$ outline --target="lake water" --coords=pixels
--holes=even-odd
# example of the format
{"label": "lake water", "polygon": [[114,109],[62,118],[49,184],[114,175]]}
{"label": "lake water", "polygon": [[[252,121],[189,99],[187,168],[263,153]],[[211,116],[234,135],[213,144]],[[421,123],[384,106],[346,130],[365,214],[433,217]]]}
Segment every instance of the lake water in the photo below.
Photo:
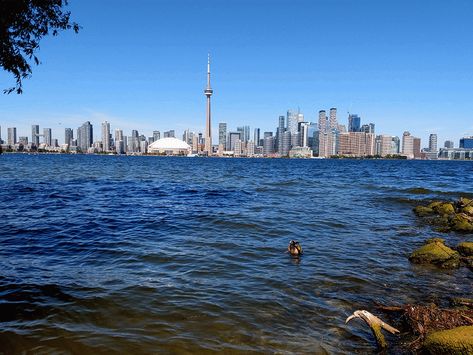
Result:
{"label": "lake water", "polygon": [[[368,328],[359,320],[345,326],[344,319],[356,309],[368,309],[375,313],[374,302],[397,304],[443,300],[450,296],[467,296],[473,292],[473,273],[467,269],[444,271],[410,264],[406,257],[428,237],[442,235],[419,223],[411,210],[416,200],[434,198],[450,199],[473,194],[473,163],[442,161],[381,161],[187,158],[2,154],[0,160],[0,352],[11,354],[23,352],[124,353],[366,353],[375,351],[374,340]],[[305,253],[298,261],[284,253],[291,238],[300,241]],[[468,238],[453,233],[447,236],[449,245]],[[397,338],[387,337],[394,346]]]}

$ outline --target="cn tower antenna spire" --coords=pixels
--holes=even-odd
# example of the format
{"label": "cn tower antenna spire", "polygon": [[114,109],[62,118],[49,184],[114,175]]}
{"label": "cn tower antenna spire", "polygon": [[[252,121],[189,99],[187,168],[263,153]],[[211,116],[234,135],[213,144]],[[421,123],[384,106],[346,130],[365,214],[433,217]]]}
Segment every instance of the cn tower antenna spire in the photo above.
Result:
{"label": "cn tower antenna spire", "polygon": [[207,88],[210,88],[210,53],[208,53],[208,57],[207,74]]}

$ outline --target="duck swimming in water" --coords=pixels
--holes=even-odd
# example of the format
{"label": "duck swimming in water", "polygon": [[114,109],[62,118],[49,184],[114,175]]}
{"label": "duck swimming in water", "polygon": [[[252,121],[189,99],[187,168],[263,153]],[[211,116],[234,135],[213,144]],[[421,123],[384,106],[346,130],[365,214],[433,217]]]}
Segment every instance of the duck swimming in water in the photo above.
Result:
{"label": "duck swimming in water", "polygon": [[297,241],[291,240],[288,247],[288,251],[292,256],[297,257],[298,257],[303,254],[302,248],[299,242]]}

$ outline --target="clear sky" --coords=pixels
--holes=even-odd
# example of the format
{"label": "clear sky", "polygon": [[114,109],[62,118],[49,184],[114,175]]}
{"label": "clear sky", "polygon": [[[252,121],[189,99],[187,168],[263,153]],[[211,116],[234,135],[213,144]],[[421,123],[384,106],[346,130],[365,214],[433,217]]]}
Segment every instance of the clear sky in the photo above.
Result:
{"label": "clear sky", "polygon": [[[278,116],[290,108],[301,110],[308,121],[316,121],[319,110],[337,106],[339,122],[346,125],[347,112],[360,114],[363,123],[375,122],[377,134],[401,135],[405,129],[422,138],[425,147],[429,133],[438,133],[440,146],[446,138],[454,140],[456,147],[460,137],[473,132],[473,1],[469,0],[257,0],[221,1],[177,0],[69,0],[73,17],[83,28],[79,34],[67,33],[43,40],[39,54],[42,64],[34,68],[33,77],[24,83],[24,95],[0,95],[0,119],[2,138],[6,140],[6,127],[17,126],[19,136],[30,134],[32,124],[53,128],[53,137],[63,141],[65,127],[76,128],[88,119],[94,124],[94,137],[100,138],[100,122],[108,119],[113,129],[122,128],[128,136],[133,128],[149,137],[155,128],[161,131],[175,129],[180,136],[185,128],[202,132],[205,124],[205,88],[207,51],[212,54],[213,118],[213,136],[217,138],[219,122],[227,122],[231,130],[242,124],[275,131]],[[13,85],[13,79],[2,72],[0,78],[2,89]]]}

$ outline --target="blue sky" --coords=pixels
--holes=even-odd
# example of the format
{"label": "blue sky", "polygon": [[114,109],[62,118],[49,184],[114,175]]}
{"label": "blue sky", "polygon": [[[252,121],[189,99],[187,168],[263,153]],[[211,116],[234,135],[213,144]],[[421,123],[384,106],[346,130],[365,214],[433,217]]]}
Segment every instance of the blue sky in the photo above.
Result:
{"label": "blue sky", "polygon": [[[218,122],[227,122],[230,129],[240,125],[248,125],[266,130],[275,130],[278,116],[290,108],[300,108],[308,121],[315,121],[319,110],[337,106],[339,122],[346,124],[348,112],[359,113],[363,123],[374,122],[378,134],[402,135],[404,129],[422,138],[424,146],[429,133],[438,133],[440,145],[446,139],[453,139],[457,147],[460,136],[473,133],[473,6],[472,0],[382,0],[297,0],[181,1],[69,0],[73,17],[83,28],[79,34],[67,33],[43,40],[39,54],[42,64],[34,69],[32,78],[24,82],[24,95],[0,95],[0,123],[4,140],[7,127],[17,126],[19,135],[30,135],[30,124],[53,128],[53,137],[63,141],[65,127],[76,128],[88,119],[94,124],[94,136],[100,138],[100,121],[109,120],[113,129],[122,128],[128,136],[133,128],[150,137],[152,130],[203,131],[205,120],[205,83],[207,52],[212,54],[213,132],[216,139]],[[13,86],[13,78],[0,72],[1,88]]]}

